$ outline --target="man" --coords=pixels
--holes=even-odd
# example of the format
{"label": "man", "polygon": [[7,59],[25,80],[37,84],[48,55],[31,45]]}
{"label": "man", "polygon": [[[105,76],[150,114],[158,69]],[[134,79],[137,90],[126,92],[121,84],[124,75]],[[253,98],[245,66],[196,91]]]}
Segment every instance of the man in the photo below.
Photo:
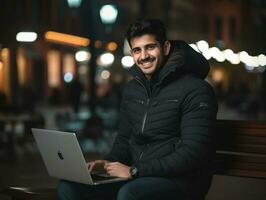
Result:
{"label": "man", "polygon": [[89,163],[89,170],[92,171],[96,164],[104,164],[104,169],[112,176],[128,178],[128,181],[98,186],[87,186],[80,184],[63,181],[59,184],[58,191],[59,199],[95,199],[93,197],[123,200],[175,199],[180,200],[204,199],[210,185],[212,176],[210,165],[214,151],[214,138],[210,130],[212,124],[216,118],[217,106],[213,91],[207,82],[203,80],[209,71],[209,65],[205,58],[194,50],[183,41],[170,41],[166,40],[165,28],[159,20],[153,19],[139,20],[130,26],[127,32],[127,39],[131,48],[131,53],[136,65],[131,68],[130,72],[134,78],[126,85],[121,105],[119,131],[111,151],[105,160],[99,160]]}

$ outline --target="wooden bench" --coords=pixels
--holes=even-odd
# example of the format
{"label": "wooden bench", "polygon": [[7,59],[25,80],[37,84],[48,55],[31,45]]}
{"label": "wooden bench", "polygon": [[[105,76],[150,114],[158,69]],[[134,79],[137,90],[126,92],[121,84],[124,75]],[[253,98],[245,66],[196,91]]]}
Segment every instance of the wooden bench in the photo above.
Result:
{"label": "wooden bench", "polygon": [[[214,173],[220,175],[244,177],[257,178],[261,178],[266,179],[266,121],[243,121],[221,120],[217,120],[213,132],[217,139],[217,147],[216,158],[214,164]],[[55,188],[7,188],[1,192],[11,197],[15,200],[28,200],[47,199],[51,200],[56,199],[56,192]]]}
{"label": "wooden bench", "polygon": [[215,163],[214,170],[215,168],[215,174],[244,177],[259,178],[266,178],[266,121],[240,121],[218,120],[216,124],[214,132],[217,137],[217,147]]}

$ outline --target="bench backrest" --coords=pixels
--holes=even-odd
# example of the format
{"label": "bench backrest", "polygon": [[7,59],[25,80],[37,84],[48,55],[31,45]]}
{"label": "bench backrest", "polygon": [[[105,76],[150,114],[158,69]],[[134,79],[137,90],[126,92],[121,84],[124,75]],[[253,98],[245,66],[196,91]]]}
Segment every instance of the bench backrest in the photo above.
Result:
{"label": "bench backrest", "polygon": [[214,133],[217,137],[217,147],[215,163],[215,174],[238,176],[262,178],[266,178],[266,121],[244,121],[222,120],[217,120],[213,131],[215,131]]}

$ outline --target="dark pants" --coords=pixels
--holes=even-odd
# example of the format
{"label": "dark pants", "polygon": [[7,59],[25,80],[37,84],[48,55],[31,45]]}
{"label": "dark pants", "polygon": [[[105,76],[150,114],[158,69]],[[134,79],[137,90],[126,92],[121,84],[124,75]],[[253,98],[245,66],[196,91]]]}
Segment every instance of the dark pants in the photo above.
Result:
{"label": "dark pants", "polygon": [[128,181],[118,182],[106,184],[101,185],[93,186],[82,184],[66,181],[60,181],[57,191],[58,191],[58,199],[61,200],[97,200],[103,199],[114,200],[160,200],[165,199],[169,200],[173,199],[178,200],[182,200],[186,199],[181,194],[178,188],[175,183],[170,180],[164,178],[154,177],[143,177],[134,180]]}

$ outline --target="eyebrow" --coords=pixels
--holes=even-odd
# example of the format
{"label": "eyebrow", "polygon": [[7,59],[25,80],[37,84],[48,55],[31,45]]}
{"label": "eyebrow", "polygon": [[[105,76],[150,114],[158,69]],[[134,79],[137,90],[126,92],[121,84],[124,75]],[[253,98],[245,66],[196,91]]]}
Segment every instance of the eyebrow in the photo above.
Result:
{"label": "eyebrow", "polygon": [[[146,48],[151,45],[151,46],[155,46],[159,44],[156,43],[149,43],[145,45],[142,47]],[[136,47],[131,49],[133,50],[131,51],[137,50],[142,48],[140,47]]]}

